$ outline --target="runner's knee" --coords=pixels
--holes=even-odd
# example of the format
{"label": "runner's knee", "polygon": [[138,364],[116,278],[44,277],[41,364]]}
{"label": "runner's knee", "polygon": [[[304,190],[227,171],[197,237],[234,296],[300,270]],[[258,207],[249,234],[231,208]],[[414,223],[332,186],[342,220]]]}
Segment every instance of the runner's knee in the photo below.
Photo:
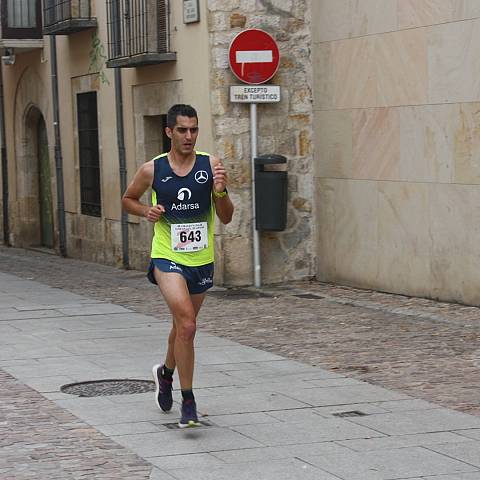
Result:
{"label": "runner's knee", "polygon": [[190,320],[191,321],[186,321],[181,323],[183,324],[177,326],[177,336],[184,342],[190,342],[194,339],[196,331],[196,324],[195,322]]}
{"label": "runner's knee", "polygon": [[176,336],[185,342],[190,342],[194,340],[196,329],[196,323],[195,314],[193,310],[188,309],[184,309],[181,311],[177,311],[175,316],[175,320]]}

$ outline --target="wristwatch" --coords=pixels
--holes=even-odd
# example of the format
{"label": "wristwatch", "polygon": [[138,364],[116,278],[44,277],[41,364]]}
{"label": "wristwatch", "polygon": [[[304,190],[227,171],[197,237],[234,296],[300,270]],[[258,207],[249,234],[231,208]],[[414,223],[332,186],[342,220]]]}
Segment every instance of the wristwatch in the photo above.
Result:
{"label": "wristwatch", "polygon": [[217,191],[213,190],[213,196],[216,198],[221,198],[225,197],[228,193],[227,189],[225,187],[225,190],[221,192],[215,192]]}

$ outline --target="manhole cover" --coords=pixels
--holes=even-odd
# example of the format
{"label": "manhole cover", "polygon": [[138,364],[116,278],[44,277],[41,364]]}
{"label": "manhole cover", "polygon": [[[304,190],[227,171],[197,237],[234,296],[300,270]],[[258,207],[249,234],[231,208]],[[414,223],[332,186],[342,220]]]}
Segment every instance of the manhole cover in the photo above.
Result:
{"label": "manhole cover", "polygon": [[270,298],[273,296],[264,292],[254,290],[238,288],[230,288],[232,289],[218,290],[210,291],[209,294],[219,298],[234,300],[248,299],[259,298]]}
{"label": "manhole cover", "polygon": [[367,415],[363,412],[356,410],[352,411],[337,412],[332,414],[333,416],[342,417],[350,417],[363,416]]}
{"label": "manhole cover", "polygon": [[90,381],[75,383],[64,385],[60,388],[61,392],[68,394],[76,395],[82,397],[91,397],[115,395],[125,395],[149,392],[155,390],[155,384],[153,381],[132,379],[105,379],[107,380]]}

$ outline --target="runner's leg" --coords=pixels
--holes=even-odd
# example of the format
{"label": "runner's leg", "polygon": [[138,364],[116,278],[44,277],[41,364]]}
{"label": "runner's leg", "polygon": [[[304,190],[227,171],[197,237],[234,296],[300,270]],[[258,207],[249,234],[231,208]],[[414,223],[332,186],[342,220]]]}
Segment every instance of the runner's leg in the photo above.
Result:
{"label": "runner's leg", "polygon": [[166,356],[165,365],[168,369],[174,370],[176,366],[174,351],[174,348],[176,336],[176,330],[175,321],[172,317],[172,327],[169,335],[167,352]]}
{"label": "runner's leg", "polygon": [[180,274],[173,272],[162,272],[155,268],[154,274],[161,291],[170,310],[174,320],[175,332],[171,331],[169,337],[172,341],[173,347],[173,356],[177,368],[182,390],[192,390],[194,363],[194,340],[196,329],[196,315],[206,294],[190,295],[188,291],[185,279]]}
{"label": "runner's leg", "polygon": [[191,294],[190,296],[192,304],[194,308],[195,313],[195,317],[197,317],[204,300],[206,295],[206,292],[198,294]]}
{"label": "runner's leg", "polygon": [[[173,324],[169,335],[168,342],[168,346],[165,364],[168,369],[174,370],[176,366],[174,351],[174,348],[176,336],[176,330],[175,321],[171,320]],[[204,293],[200,294],[196,294],[190,295],[195,314],[195,317],[197,317],[205,297]]]}

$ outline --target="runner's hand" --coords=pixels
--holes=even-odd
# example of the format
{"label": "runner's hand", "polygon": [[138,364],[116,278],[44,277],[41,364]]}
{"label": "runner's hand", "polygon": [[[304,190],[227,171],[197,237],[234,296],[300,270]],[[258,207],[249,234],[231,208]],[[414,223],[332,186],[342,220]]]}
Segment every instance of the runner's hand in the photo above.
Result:
{"label": "runner's hand", "polygon": [[149,222],[154,223],[156,223],[164,213],[165,212],[165,208],[161,205],[155,205],[151,207],[150,206],[147,212],[146,210],[145,216]]}
{"label": "runner's hand", "polygon": [[214,190],[217,192],[222,192],[226,189],[227,179],[227,174],[225,168],[221,162],[219,162],[214,168]]}

